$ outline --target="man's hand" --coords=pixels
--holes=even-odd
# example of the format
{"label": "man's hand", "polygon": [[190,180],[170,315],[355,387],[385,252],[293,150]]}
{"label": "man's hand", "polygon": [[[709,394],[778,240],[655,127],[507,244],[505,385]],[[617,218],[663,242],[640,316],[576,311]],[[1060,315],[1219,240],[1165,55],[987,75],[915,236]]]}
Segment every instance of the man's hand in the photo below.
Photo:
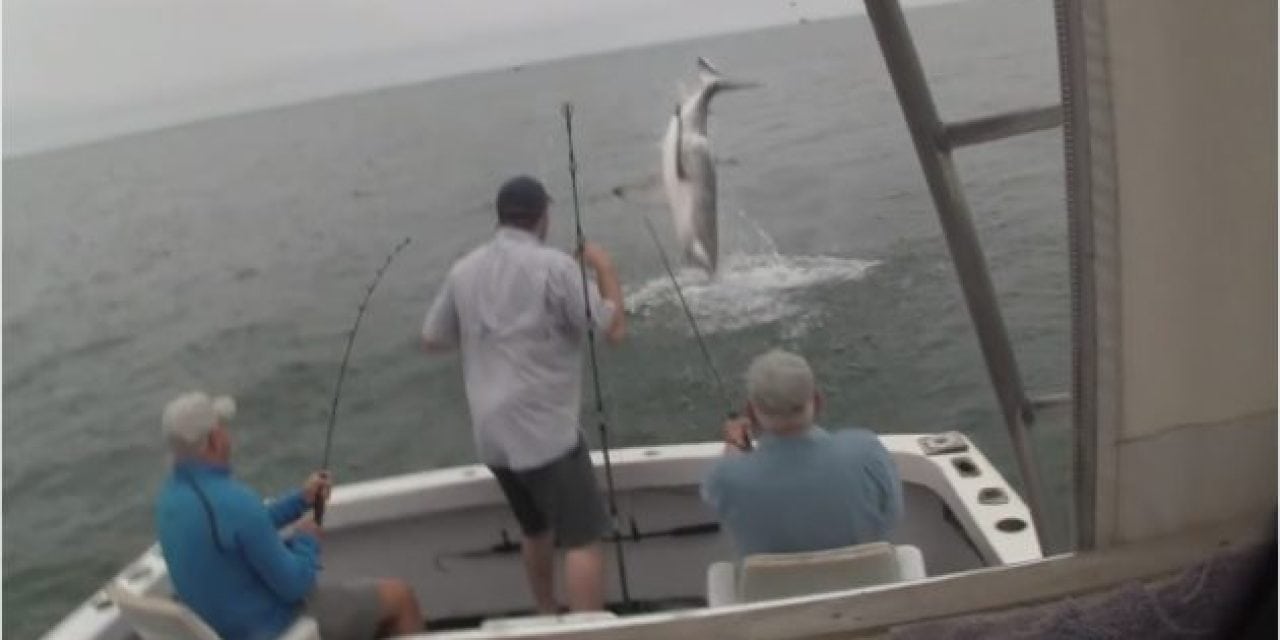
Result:
{"label": "man's hand", "polygon": [[622,341],[626,332],[625,309],[620,281],[611,257],[603,248],[593,242],[585,242],[578,255],[580,260],[595,272],[601,298],[612,303],[614,311],[610,322],[605,331],[605,337],[609,343],[616,345]]}
{"label": "man's hand", "polygon": [[317,524],[311,515],[305,515],[294,524],[294,534],[304,534],[309,535],[318,540],[322,538],[322,530],[321,526]]}
{"label": "man's hand", "polygon": [[310,475],[306,480],[302,489],[305,502],[310,506],[314,508],[318,501],[327,500],[331,486],[331,481],[329,472],[325,470],[318,470]]}
{"label": "man's hand", "polygon": [[749,418],[743,417],[727,419],[722,427],[722,434],[727,446],[735,448],[739,451],[745,452],[751,450],[751,422]]}

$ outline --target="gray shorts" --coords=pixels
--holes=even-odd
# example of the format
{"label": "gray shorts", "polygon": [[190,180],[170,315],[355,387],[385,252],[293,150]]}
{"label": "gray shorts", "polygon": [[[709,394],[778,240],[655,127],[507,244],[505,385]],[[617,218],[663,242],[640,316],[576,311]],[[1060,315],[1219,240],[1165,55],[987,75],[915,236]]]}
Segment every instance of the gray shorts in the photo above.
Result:
{"label": "gray shorts", "polygon": [[381,618],[381,607],[376,580],[354,580],[342,581],[321,579],[306,599],[302,614],[314,618],[318,624],[320,636],[323,640],[370,640],[377,637]]}
{"label": "gray shorts", "polygon": [[557,546],[568,548],[576,548],[600,540],[610,528],[597,485],[586,442],[580,438],[577,446],[565,455],[537,468],[519,471],[500,467],[490,467],[500,486],[525,536],[540,535],[549,529],[554,532]]}

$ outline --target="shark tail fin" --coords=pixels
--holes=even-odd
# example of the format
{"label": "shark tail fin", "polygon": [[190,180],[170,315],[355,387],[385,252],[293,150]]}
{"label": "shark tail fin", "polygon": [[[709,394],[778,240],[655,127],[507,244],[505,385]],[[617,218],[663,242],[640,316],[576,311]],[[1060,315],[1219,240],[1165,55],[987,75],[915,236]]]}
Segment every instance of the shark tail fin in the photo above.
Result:
{"label": "shark tail fin", "polygon": [[703,57],[697,57],[697,63],[699,78],[705,85],[722,79],[723,74],[708,61]]}

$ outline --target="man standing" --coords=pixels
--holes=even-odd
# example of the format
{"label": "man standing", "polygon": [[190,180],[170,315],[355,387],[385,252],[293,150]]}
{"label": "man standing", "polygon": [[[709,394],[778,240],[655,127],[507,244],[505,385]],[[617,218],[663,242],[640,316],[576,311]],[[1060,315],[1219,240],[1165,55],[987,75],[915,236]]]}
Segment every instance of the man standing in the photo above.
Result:
{"label": "man standing", "polygon": [[540,612],[557,612],[553,581],[554,546],[565,548],[564,571],[569,607],[577,612],[603,608],[604,559],[600,540],[609,527],[579,423],[583,350],[589,320],[615,345],[625,336],[622,289],[608,253],[588,242],[579,258],[595,275],[595,285],[584,288],[579,265],[568,254],[545,246],[550,198],[539,181],[524,175],[507,181],[499,190],[496,203],[498,229],[492,239],[456,262],[425,317],[421,335],[424,348],[431,351],[460,347],[466,390],[478,454],[497,479],[523,532],[522,551],[529,583]]}
{"label": "man standing", "polygon": [[[802,357],[777,349],[755,358],[747,372],[747,418],[728,421],[725,425],[726,454],[713,468],[701,487],[704,500],[715,509],[734,540],[739,555],[816,551],[885,540],[902,515],[902,489],[895,464],[876,434],[859,428],[829,432],[814,424],[822,402],[809,365]],[[747,452],[752,423],[762,430],[755,450]]]}
{"label": "man standing", "polygon": [[[322,530],[307,512],[330,489],[327,472],[313,473],[303,488],[265,505],[258,494],[232,477],[230,470],[231,442],[227,424],[235,415],[235,403],[229,396],[212,399],[202,392],[182,394],[167,405],[162,416],[162,432],[173,457],[172,471],[160,491],[155,514],[159,541],[176,596],[226,640],[255,640],[276,638],[302,614],[314,617],[325,640],[354,640],[422,632],[423,620],[413,591],[401,580],[338,582],[319,581]],[[278,530],[293,523],[293,535],[282,541]]]}

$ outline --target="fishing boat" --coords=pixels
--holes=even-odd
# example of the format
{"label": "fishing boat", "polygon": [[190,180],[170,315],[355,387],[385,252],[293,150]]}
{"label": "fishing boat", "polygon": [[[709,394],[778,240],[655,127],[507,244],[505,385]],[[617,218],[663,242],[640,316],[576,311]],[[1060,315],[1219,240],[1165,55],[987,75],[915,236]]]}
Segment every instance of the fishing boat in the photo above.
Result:
{"label": "fishing boat", "polygon": [[[719,443],[691,443],[610,451],[618,510],[614,541],[625,559],[626,580],[612,580],[609,613],[557,617],[532,617],[518,552],[517,530],[488,471],[478,465],[441,469],[339,486],[329,507],[324,567],[336,576],[394,575],[411,581],[433,621],[424,633],[451,637],[626,638],[677,637],[884,637],[927,623],[960,629],[976,616],[1016,613],[1073,599],[1104,596],[1118,584],[1148,585],[1225,554],[1267,545],[1276,510],[1276,251],[1275,6],[1274,2],[1173,0],[1159,4],[1070,0],[1056,2],[1063,103],[948,124],[939,118],[898,1],[865,1],[940,218],[1017,459],[1021,495],[965,435],[945,432],[881,436],[900,470],[906,493],[905,520],[889,541],[898,570],[858,584],[831,587],[824,559],[805,558],[813,583],[755,598],[743,590],[747,571],[731,566],[727,599],[718,563],[734,560],[729,540],[698,497],[698,483],[722,450]],[[964,146],[1058,126],[1064,127],[1072,285],[1073,371],[1071,390],[1051,399],[1025,394],[951,156]],[[1037,411],[1052,403],[1069,403],[1075,440],[1075,509],[1073,551],[1045,556],[1037,530],[1043,516],[1037,468],[1026,433]],[[120,610],[140,597],[163,602],[171,595],[163,561],[154,546],[132,562],[44,637],[54,640],[111,640],[136,634]]]}
{"label": "fishing boat", "polygon": [[[337,487],[327,510],[324,561],[326,575],[345,577],[395,575],[411,582],[423,603],[429,603],[432,629],[456,629],[478,626],[486,621],[523,615],[532,608],[519,551],[519,529],[489,471],[480,464],[415,473]],[[710,465],[723,454],[723,443],[709,442],[611,451],[631,611],[669,611],[705,607],[708,570],[714,563],[733,559],[731,543],[699,496],[699,486]],[[1041,548],[1026,507],[982,452],[960,433],[929,435],[894,435],[882,437],[904,476],[906,515],[892,542],[920,549],[926,570],[939,574],[1040,559]],[[128,638],[131,631],[105,593],[93,596],[46,637],[51,638]],[[112,580],[137,594],[163,598],[170,592],[160,548],[152,546]],[[625,598],[614,580],[607,600],[620,605]],[[592,457],[603,475],[603,460],[598,452]]]}

